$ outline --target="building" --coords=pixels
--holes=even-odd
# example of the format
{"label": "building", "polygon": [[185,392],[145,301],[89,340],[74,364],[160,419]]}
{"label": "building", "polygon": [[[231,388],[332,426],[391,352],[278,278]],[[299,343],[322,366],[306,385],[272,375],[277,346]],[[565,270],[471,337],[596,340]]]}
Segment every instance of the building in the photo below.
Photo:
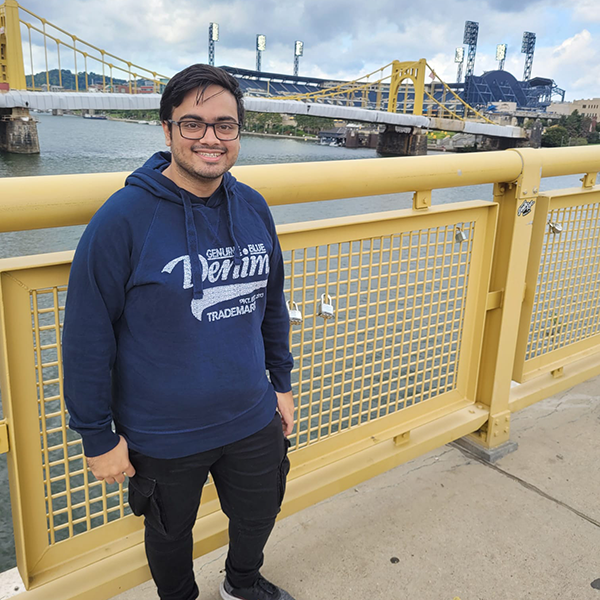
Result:
{"label": "building", "polygon": [[553,103],[549,106],[548,111],[567,116],[573,113],[573,111],[577,110],[579,114],[593,118],[598,122],[600,122],[600,98],[593,98],[587,100],[583,99],[570,102]]}

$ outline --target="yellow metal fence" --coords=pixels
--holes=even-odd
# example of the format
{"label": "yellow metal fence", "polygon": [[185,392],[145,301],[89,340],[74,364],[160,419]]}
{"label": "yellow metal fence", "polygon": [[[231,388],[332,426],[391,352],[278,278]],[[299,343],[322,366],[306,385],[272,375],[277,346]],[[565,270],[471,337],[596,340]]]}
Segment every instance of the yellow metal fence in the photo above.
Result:
{"label": "yellow metal fence", "polygon": [[[292,326],[291,344],[295,359],[293,383],[297,406],[297,426],[292,438],[292,467],[283,516],[467,434],[492,449],[510,438],[510,413],[600,372],[600,256],[600,190],[593,184],[600,164],[600,149],[525,150],[450,157],[429,157],[237,168],[235,175],[261,191],[274,204],[417,189],[413,209],[285,225],[278,228],[286,265],[286,296],[303,314],[302,324]],[[9,441],[8,461],[18,566],[32,598],[107,598],[150,577],[143,554],[141,521],[129,514],[124,486],[97,482],[86,468],[80,438],[69,430],[63,395],[60,334],[72,252],[0,260],[1,390]],[[0,184],[0,231],[85,222],[110,191],[120,186],[123,174],[3,180]],[[212,485],[206,488],[195,531],[196,556],[226,543],[226,525]],[[494,199],[430,206],[430,189],[495,181]],[[584,172],[583,188],[538,194],[541,176]],[[319,316],[320,301],[331,303],[332,319]],[[80,199],[63,199],[65,188]],[[511,390],[511,379],[524,382]]]}

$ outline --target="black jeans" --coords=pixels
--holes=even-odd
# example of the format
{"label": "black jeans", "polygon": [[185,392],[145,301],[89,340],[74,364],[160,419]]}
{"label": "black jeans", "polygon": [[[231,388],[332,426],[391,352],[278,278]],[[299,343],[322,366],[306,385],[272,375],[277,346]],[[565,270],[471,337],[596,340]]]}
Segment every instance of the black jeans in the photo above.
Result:
{"label": "black jeans", "polygon": [[192,600],[198,597],[198,589],[194,578],[192,560],[192,528],[196,519],[203,487],[210,471],[216,486],[222,509],[229,519],[229,548],[226,564],[227,578],[234,587],[249,587],[255,582],[263,562],[263,549],[272,530],[283,498],[289,465],[287,454],[289,442],[283,435],[280,417],[277,413],[271,423],[259,432],[237,442],[212,450],[177,459],[155,459],[130,450],[130,459],[137,473],[129,482],[129,503],[134,515],[145,515],[145,545],[149,566],[161,600]]}

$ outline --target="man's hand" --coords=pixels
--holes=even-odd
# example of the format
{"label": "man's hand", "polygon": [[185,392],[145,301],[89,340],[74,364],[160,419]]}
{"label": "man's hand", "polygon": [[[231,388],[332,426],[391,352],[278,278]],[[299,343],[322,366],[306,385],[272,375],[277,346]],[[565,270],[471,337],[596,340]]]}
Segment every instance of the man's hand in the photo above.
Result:
{"label": "man's hand", "polygon": [[294,428],[294,420],[295,412],[294,401],[292,391],[284,393],[276,392],[277,397],[278,409],[282,422],[283,432],[286,437],[290,435]]}
{"label": "man's hand", "polygon": [[123,483],[126,475],[132,478],[135,474],[135,470],[129,460],[129,456],[127,443],[124,437],[120,435],[120,440],[117,446],[107,453],[94,457],[87,458],[88,465],[97,480],[104,480],[107,484],[111,484],[115,482]]}

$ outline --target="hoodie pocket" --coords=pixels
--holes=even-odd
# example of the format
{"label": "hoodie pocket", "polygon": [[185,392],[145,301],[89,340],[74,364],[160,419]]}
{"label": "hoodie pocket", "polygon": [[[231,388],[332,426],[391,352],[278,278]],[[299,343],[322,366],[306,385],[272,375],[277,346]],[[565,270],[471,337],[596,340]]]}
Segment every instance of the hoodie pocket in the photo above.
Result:
{"label": "hoodie pocket", "polygon": [[134,515],[145,517],[146,523],[162,534],[166,535],[166,529],[164,515],[161,505],[159,487],[156,480],[137,475],[129,479],[128,498],[129,505]]}

